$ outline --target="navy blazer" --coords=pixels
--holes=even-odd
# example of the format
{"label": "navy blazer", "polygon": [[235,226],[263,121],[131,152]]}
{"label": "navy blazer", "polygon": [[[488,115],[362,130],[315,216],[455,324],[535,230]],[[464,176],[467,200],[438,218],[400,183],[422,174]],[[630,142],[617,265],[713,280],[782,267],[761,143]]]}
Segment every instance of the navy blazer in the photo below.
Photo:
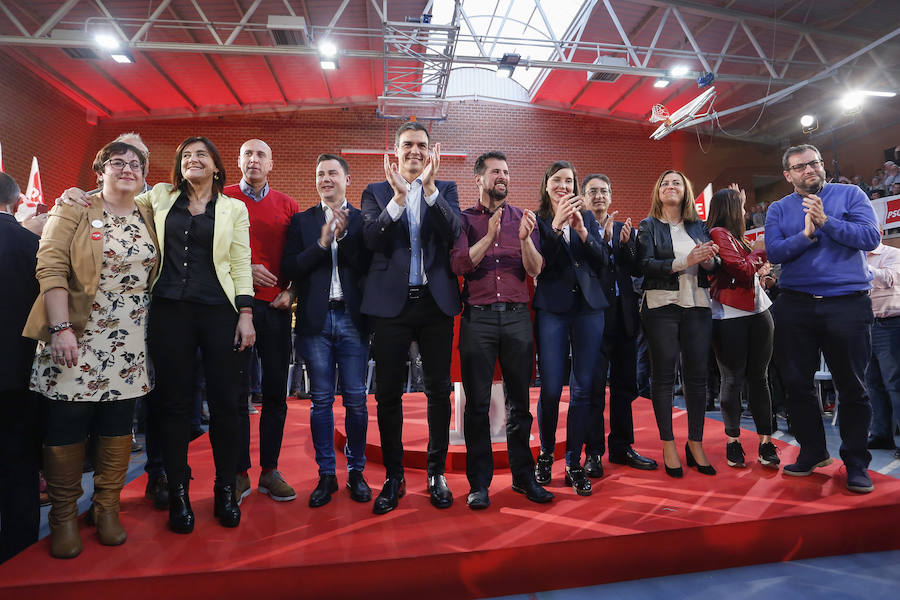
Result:
{"label": "navy blazer", "polygon": [[[293,282],[298,299],[295,329],[298,335],[317,335],[322,332],[328,308],[333,263],[331,248],[323,249],[318,243],[325,220],[325,212],[320,203],[305,211],[295,214],[291,219],[287,235],[281,268],[282,275]],[[360,311],[363,284],[369,264],[369,255],[363,244],[361,212],[348,203],[349,218],[345,236],[338,243],[337,255],[339,276],[346,310],[361,335],[367,335],[365,319]]]}
{"label": "navy blazer", "polygon": [[[395,223],[386,208],[395,194],[389,183],[385,181],[368,185],[363,192],[361,208],[364,221],[363,231],[366,246],[373,254],[364,291],[361,310],[364,314],[389,318],[399,315],[407,301],[411,255],[408,218],[406,209]],[[461,234],[461,221],[456,183],[451,181],[434,181],[439,194],[435,202],[430,208],[422,197],[419,231],[428,290],[441,310],[450,317],[461,311],[458,281],[450,266],[450,251],[455,240]]]}
{"label": "navy blazer", "polygon": [[[632,336],[637,334],[639,325],[639,316],[637,303],[638,299],[634,289],[632,276],[640,277],[641,273],[637,250],[637,240],[636,229],[632,229],[628,242],[622,245],[620,241],[621,231],[624,225],[622,222],[613,222],[611,257],[610,266],[604,273],[602,278],[605,293],[610,306],[608,314],[621,320],[626,335]],[[616,284],[619,290],[618,305],[616,307]],[[598,224],[598,237],[602,238],[602,229]],[[608,330],[613,324],[609,318],[606,324]]]}
{"label": "navy blazer", "polygon": [[0,297],[0,346],[3,350],[4,359],[0,361],[0,391],[28,390],[37,341],[23,337],[22,333],[30,311],[39,293],[39,285],[35,275],[37,261],[36,256],[40,237],[21,226],[12,215],[1,213],[0,218],[0,288],[3,292]]}
{"label": "navy blazer", "polygon": [[541,250],[545,264],[536,282],[533,304],[533,309],[565,314],[577,307],[576,296],[578,289],[589,307],[595,310],[605,309],[609,305],[604,292],[602,278],[608,268],[609,248],[598,233],[598,224],[590,211],[582,212],[588,234],[584,243],[574,231],[570,231],[570,241],[567,245],[563,237],[552,230],[552,219],[537,218],[541,239]]}

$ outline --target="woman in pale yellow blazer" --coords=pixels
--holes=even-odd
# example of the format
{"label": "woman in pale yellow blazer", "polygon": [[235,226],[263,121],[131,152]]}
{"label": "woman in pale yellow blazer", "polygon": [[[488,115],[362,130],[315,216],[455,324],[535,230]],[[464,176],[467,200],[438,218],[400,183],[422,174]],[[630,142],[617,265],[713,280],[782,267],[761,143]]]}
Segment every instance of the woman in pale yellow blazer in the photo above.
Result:
{"label": "woman in pale yellow blazer", "polygon": [[119,498],[126,476],[131,447],[131,426],[135,400],[151,390],[147,367],[147,327],[151,284],[157,274],[159,250],[151,208],[135,204],[135,194],[143,189],[145,157],[137,147],[114,141],[99,151],[93,164],[101,192],[89,198],[87,205],[58,205],[51,211],[38,251],[37,277],[42,289],[26,324],[24,335],[40,340],[32,371],[31,388],[43,396],[47,414],[44,442],[44,469],[51,506],[49,517],[51,555],[62,559],[76,556],[83,550],[77,523],[77,502],[82,493],[81,481],[86,436],[92,428],[98,433],[93,512],[101,544],[117,545],[125,542],[127,535],[119,519]]}
{"label": "woman in pale yellow blazer", "polygon": [[159,184],[136,199],[139,204],[151,206],[161,246],[161,268],[154,284],[149,341],[157,380],[156,409],[161,416],[164,457],[169,486],[169,527],[177,533],[191,533],[195,523],[188,495],[187,449],[190,440],[195,358],[199,347],[205,372],[210,413],[210,437],[216,469],[214,513],[224,527],[237,527],[241,513],[233,497],[238,448],[239,364],[237,353],[254,344],[248,212],[244,203],[224,195],[225,170],[218,151],[206,137],[191,137],[182,142],[176,151],[171,184]]}

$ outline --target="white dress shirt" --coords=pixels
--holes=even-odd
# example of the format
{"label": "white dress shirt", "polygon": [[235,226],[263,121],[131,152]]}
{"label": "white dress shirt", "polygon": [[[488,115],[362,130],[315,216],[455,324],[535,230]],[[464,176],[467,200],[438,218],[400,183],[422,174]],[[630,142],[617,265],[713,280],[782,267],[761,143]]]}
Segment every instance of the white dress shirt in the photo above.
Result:
{"label": "white dress shirt", "polygon": [[[422,181],[419,176],[412,182],[406,182],[407,190],[406,202],[404,206],[399,205],[392,199],[386,207],[389,215],[395,222],[401,218],[403,211],[407,211],[410,232],[411,250],[418,255],[418,261],[410,261],[418,266],[417,273],[411,264],[409,280],[409,285],[427,285],[427,276],[424,269],[424,259],[420,236],[420,228],[421,204],[423,197],[423,188]],[[433,206],[439,194],[437,188],[434,193],[423,198],[427,206]]]}
{"label": "white dress shirt", "polygon": [[[332,261],[332,272],[330,289],[329,294],[329,300],[343,300],[343,293],[338,270],[338,260],[337,253],[339,240],[336,236],[332,241],[330,246]],[[333,218],[333,209],[322,200],[321,205],[325,213],[325,222],[330,223]],[[341,205],[341,209],[346,209],[347,203],[346,198]],[[346,229],[341,236],[341,240],[346,234]]]}

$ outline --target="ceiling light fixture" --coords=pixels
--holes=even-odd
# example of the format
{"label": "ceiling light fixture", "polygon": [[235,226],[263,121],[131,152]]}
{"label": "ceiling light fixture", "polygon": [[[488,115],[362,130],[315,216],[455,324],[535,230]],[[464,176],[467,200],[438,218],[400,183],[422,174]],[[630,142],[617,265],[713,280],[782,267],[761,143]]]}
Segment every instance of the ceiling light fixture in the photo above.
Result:
{"label": "ceiling light fixture", "polygon": [[801,129],[802,133],[807,134],[807,135],[818,129],[818,123],[817,119],[814,115],[806,114],[800,117],[800,121]]}
{"label": "ceiling light fixture", "polygon": [[858,93],[864,96],[883,97],[887,97],[889,98],[897,96],[895,92],[876,91],[868,90],[862,90],[858,92]]}
{"label": "ceiling light fixture", "polygon": [[841,100],[841,104],[846,114],[855,114],[859,112],[862,106],[863,96],[860,92],[852,91],[844,95]]}
{"label": "ceiling light fixture", "polygon": [[119,42],[117,38],[111,34],[107,33],[98,33],[94,35],[95,42],[102,48],[109,50],[114,50],[119,48]]}
{"label": "ceiling light fixture", "polygon": [[689,71],[688,67],[684,65],[676,65],[670,69],[669,73],[673,78],[677,78],[685,76]]}
{"label": "ceiling light fixture", "polygon": [[663,78],[659,78],[654,82],[653,87],[658,88],[664,88],[668,86],[671,82],[669,79]]}
{"label": "ceiling light fixture", "polygon": [[511,78],[516,67],[519,63],[521,59],[520,55],[516,53],[504,53],[498,62],[497,76],[502,77]]}
{"label": "ceiling light fixture", "polygon": [[135,62],[133,55],[129,51],[123,50],[118,50],[110,52],[110,56],[116,63],[123,64],[131,64]]}
{"label": "ceiling light fixture", "polygon": [[337,46],[332,42],[328,40],[323,40],[318,47],[319,51],[320,67],[324,70],[336,70],[338,67],[338,59],[337,61],[338,50]]}

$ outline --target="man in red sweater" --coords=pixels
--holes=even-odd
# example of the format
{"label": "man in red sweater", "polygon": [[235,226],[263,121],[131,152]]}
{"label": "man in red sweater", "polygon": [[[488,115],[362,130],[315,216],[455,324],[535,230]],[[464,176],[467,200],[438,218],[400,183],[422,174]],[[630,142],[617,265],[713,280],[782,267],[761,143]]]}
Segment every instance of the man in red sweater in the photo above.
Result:
{"label": "man in red sweater", "polygon": [[[291,315],[292,293],[287,289],[288,283],[280,278],[280,265],[290,218],[299,210],[296,200],[269,187],[267,177],[274,165],[270,147],[262,140],[252,139],[245,142],[240,149],[239,166],[243,176],[239,184],[225,187],[224,194],[243,201],[248,208],[250,224],[251,264],[255,294],[253,302],[253,322],[257,333],[256,348],[262,364],[262,413],[260,417],[260,465],[262,470],[257,490],[278,501],[288,501],[297,498],[294,489],[288,485],[277,469],[287,409],[287,377],[291,351]],[[248,471],[251,466],[249,448],[250,429],[249,416],[242,418],[242,456],[235,484],[235,496],[238,503],[250,493],[251,486]],[[249,352],[245,352],[247,359],[242,379],[245,399],[249,390]]]}

